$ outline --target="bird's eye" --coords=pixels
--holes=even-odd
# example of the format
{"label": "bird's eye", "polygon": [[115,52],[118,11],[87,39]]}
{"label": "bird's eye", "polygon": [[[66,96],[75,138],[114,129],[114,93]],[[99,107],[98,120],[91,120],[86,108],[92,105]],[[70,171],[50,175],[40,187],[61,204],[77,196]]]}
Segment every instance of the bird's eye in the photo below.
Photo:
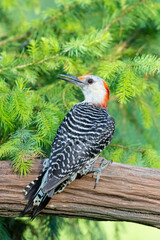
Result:
{"label": "bird's eye", "polygon": [[88,83],[91,84],[93,83],[93,79],[88,79]]}

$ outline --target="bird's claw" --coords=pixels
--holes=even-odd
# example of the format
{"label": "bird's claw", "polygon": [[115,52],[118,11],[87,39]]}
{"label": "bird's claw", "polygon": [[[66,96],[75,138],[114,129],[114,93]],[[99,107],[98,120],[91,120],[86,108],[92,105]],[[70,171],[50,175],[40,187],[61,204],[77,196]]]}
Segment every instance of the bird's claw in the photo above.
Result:
{"label": "bird's claw", "polygon": [[101,173],[103,169],[107,167],[107,166],[113,162],[113,160],[107,161],[108,162],[104,165],[103,166],[104,162],[105,159],[102,159],[101,164],[100,162],[99,168],[94,168],[92,169],[93,173],[92,177],[96,174],[97,174],[96,183],[95,181],[94,189],[95,189],[97,184],[98,184]]}

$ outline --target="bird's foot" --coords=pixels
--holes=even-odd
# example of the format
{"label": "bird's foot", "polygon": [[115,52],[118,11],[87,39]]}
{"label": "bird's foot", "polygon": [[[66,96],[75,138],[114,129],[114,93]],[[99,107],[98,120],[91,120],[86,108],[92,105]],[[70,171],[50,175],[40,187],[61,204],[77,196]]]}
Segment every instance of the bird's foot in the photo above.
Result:
{"label": "bird's foot", "polygon": [[107,161],[107,162],[105,165],[104,162],[105,158],[104,160],[103,158],[98,168],[92,168],[90,172],[93,172],[92,178],[95,174],[97,174],[96,183],[95,181],[94,189],[95,189],[97,184],[98,184],[101,173],[103,169],[107,167],[107,166],[113,162],[113,160]]}

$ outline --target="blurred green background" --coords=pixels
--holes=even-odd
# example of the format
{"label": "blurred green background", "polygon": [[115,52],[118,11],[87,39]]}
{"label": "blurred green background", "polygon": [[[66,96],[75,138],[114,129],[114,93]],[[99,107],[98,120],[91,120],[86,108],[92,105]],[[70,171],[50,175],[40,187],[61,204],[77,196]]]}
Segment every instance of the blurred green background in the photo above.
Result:
{"label": "blurred green background", "polygon": [[[58,127],[65,115],[74,104],[83,100],[82,93],[76,87],[57,81],[57,73],[64,73],[76,75],[91,73],[101,76],[108,84],[110,88],[110,99],[108,111],[116,120],[116,131],[112,143],[101,154],[108,159],[112,159],[116,162],[120,162],[134,165],[160,168],[160,146],[159,141],[160,127],[160,96],[159,92],[160,84],[159,78],[160,58],[160,5],[159,0],[129,0],[99,0],[68,0],[64,1],[58,0],[53,1],[49,0],[0,0],[0,156],[1,160],[12,160],[14,170],[19,174],[28,174],[35,158],[49,156],[51,145]],[[160,230],[154,228],[136,224],[123,222],[99,222],[76,219],[71,219],[48,217],[40,217],[31,222],[28,218],[0,219],[0,239],[58,239],[62,240],[69,239],[119,240],[160,239]]]}

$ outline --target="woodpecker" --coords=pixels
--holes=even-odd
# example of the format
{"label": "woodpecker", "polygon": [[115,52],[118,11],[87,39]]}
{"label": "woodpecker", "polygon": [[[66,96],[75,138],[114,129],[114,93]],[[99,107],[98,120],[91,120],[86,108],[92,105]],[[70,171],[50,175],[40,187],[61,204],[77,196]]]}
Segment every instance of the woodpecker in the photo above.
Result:
{"label": "woodpecker", "polygon": [[100,77],[92,75],[87,75],[79,77],[75,77],[70,75],[66,75],[60,74],[58,78],[74,84],[81,88],[85,99],[83,102],[76,104],[73,107],[65,117],[58,130],[52,145],[50,157],[44,161],[42,173],[38,177],[25,188],[25,195],[28,202],[22,214],[23,215],[31,211],[31,218],[34,219],[47,204],[53,195],[64,190],[65,187],[75,180],[77,176],[82,176],[92,172],[93,174],[97,173],[97,177],[95,185],[98,183],[101,172],[108,164],[104,164],[104,159],[98,168],[93,167],[99,154],[110,142],[112,140],[115,128],[115,123],[113,118],[107,113],[107,103],[109,99],[109,89],[107,83]]}

